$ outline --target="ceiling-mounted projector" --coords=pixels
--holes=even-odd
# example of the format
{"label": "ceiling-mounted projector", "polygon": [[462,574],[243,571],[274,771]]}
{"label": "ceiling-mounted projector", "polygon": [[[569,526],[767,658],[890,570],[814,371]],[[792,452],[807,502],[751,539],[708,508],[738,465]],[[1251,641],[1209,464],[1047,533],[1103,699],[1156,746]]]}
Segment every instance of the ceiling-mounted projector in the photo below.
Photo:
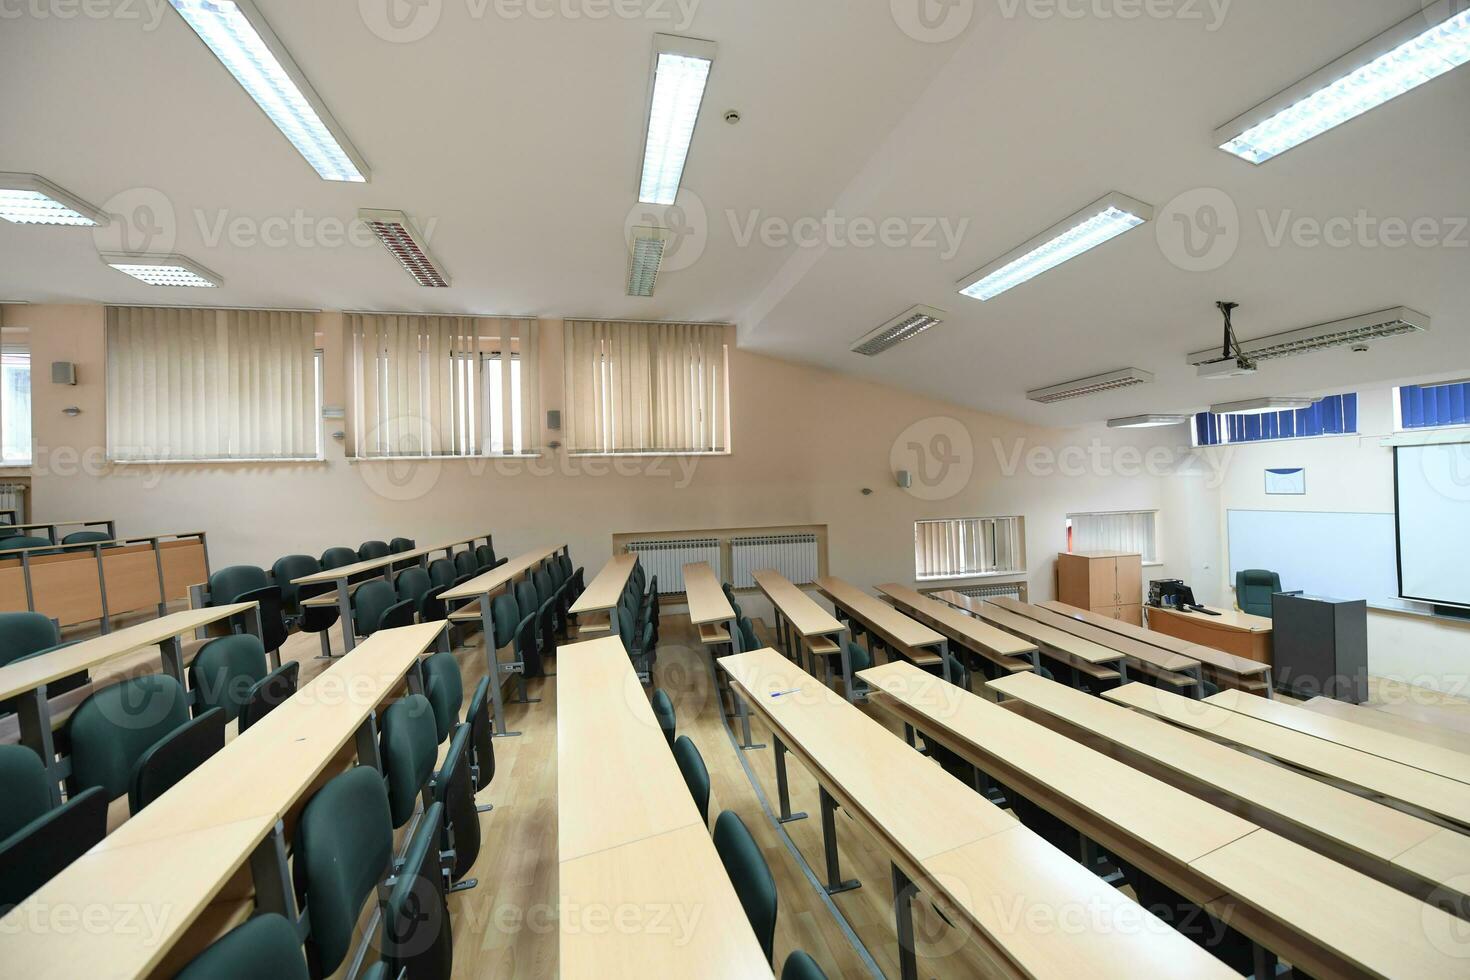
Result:
{"label": "ceiling-mounted projector", "polygon": [[1232,312],[1239,304],[1226,301],[1216,302],[1217,309],[1222,313],[1224,322],[1224,337],[1219,359],[1198,364],[1198,377],[1206,379],[1224,379],[1256,374],[1257,364],[1243,352],[1233,333]]}

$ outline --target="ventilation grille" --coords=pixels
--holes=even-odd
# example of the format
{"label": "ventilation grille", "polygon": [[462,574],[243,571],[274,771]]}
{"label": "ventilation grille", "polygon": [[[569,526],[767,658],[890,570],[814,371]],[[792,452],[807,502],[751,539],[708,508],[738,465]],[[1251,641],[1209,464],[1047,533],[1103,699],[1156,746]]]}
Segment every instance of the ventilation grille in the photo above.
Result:
{"label": "ventilation grille", "polygon": [[969,586],[952,590],[960,594],[972,597],[986,599],[1000,597],[1006,597],[1024,601],[1024,593],[1025,582],[1011,582],[1009,583],[995,583]]}
{"label": "ventilation grille", "polygon": [[446,288],[450,285],[448,277],[439,270],[405,213],[401,211],[375,210],[359,210],[359,218],[368,225],[384,246],[400,263],[413,279],[422,287]]}
{"label": "ventilation grille", "polygon": [[660,595],[684,593],[683,567],[688,563],[707,562],[712,569],[718,570],[720,562],[720,546],[717,538],[690,538],[675,540],[654,540],[629,542],[625,547],[625,552],[637,555],[650,581],[656,576]]}
{"label": "ventilation grille", "polygon": [[666,233],[661,229],[650,227],[640,227],[633,230],[627,288],[627,295],[638,297],[652,297],[666,246]]}
{"label": "ventilation grille", "polygon": [[944,312],[931,307],[915,306],[901,315],[858,339],[850,348],[854,352],[867,356],[875,356],[917,336],[930,328],[943,322]]}
{"label": "ventilation grille", "polygon": [[812,533],[785,534],[739,537],[731,539],[732,586],[736,588],[750,588],[754,586],[753,572],[764,569],[774,569],[796,585],[810,584],[818,575],[818,559],[817,536]]}

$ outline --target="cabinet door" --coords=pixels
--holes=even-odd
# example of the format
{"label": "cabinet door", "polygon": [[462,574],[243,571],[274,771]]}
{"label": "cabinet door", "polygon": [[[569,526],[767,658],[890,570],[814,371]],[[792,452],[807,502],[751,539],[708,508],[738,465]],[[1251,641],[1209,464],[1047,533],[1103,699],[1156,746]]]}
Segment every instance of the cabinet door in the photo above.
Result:
{"label": "cabinet door", "polygon": [[1110,558],[1088,560],[1089,588],[1089,608],[1096,610],[1101,606],[1114,606],[1118,604],[1115,560]]}
{"label": "cabinet door", "polygon": [[1117,613],[1114,618],[1126,623],[1136,626],[1142,627],[1143,623],[1142,614],[1142,608],[1141,604],[1125,604],[1118,607]]}
{"label": "cabinet door", "polygon": [[1130,555],[1116,558],[1117,603],[1121,605],[1142,605],[1142,571],[1141,556]]}

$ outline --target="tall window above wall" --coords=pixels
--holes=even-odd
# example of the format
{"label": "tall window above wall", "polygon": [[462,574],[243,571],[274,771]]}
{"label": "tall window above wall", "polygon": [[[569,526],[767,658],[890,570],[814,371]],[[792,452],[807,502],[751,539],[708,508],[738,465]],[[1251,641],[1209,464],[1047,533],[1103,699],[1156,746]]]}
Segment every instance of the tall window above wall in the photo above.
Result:
{"label": "tall window above wall", "polygon": [[319,373],[315,356],[315,316],[306,312],[129,307],[106,308],[107,458],[123,462],[189,462],[224,460],[308,460],[321,458]]}
{"label": "tall window above wall", "polygon": [[588,321],[568,320],[565,325],[565,373],[566,427],[569,451],[588,455],[651,454],[721,454],[729,452],[728,326],[717,324]]}
{"label": "tall window above wall", "polygon": [[353,314],[348,317],[353,385],[353,451],[360,458],[531,455],[539,451],[539,327],[535,319],[381,314]]}
{"label": "tall window above wall", "polygon": [[1205,446],[1349,434],[1357,433],[1357,393],[1346,393],[1325,398],[1305,409],[1259,414],[1223,414],[1200,413],[1196,416],[1192,434],[1194,445]]}
{"label": "tall window above wall", "polygon": [[9,466],[27,466],[32,460],[31,399],[31,371],[29,350],[21,344],[0,344],[0,462]]}
{"label": "tall window above wall", "polygon": [[915,521],[915,576],[918,581],[997,575],[1024,571],[1023,545],[1023,517],[991,517]]}
{"label": "tall window above wall", "polygon": [[1102,512],[1069,514],[1067,518],[1067,535],[1068,551],[1072,553],[1103,551],[1114,551],[1140,554],[1144,564],[1160,563],[1156,511],[1134,511],[1130,512]]}
{"label": "tall window above wall", "polygon": [[1470,381],[1428,386],[1404,386],[1396,389],[1396,407],[1399,429],[1404,430],[1470,425]]}

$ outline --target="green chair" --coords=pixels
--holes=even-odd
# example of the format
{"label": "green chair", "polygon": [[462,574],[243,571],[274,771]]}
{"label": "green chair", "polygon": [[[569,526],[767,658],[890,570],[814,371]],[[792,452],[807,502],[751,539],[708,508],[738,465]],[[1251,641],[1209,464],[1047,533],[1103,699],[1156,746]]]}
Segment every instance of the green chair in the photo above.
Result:
{"label": "green chair", "polygon": [[108,801],[102,789],[94,787],[75,794],[63,805],[48,810],[0,840],[0,912],[21,902],[102,840],[106,830]]}
{"label": "green chair", "polygon": [[803,951],[797,950],[788,955],[781,972],[781,980],[827,980],[826,974],[822,971],[813,958]]}
{"label": "green chair", "polygon": [[212,708],[159,739],[139,757],[134,767],[128,791],[130,814],[135,815],[186,776],[224,746],[225,711],[220,708]]}
{"label": "green chair", "polygon": [[355,631],[358,636],[369,637],[381,630],[410,625],[414,622],[414,600],[399,600],[395,588],[381,578],[361,584],[354,593],[352,599]]}
{"label": "green chair", "polygon": [[104,790],[109,801],[128,792],[138,760],[158,741],[190,721],[187,695],[178,681],[168,675],[150,674],[124,680],[95,692],[79,705],[68,721],[65,729],[72,748],[72,773],[68,784],[74,793],[95,786]]}
{"label": "green chair", "polygon": [[465,877],[477,860],[481,844],[481,831],[474,797],[472,727],[462,723],[456,728],[443,764],[432,780],[434,802],[441,807],[443,853],[452,854],[451,879],[455,883],[451,891],[460,891],[475,887],[478,881]]}
{"label": "green chair", "polygon": [[546,661],[556,655],[558,647],[557,637],[558,629],[558,598],[554,595],[542,603],[536,613],[538,627],[537,632],[540,640],[538,669],[536,673],[528,676],[549,676],[545,669]]}
{"label": "green chair", "polygon": [[356,550],[342,546],[327,548],[319,559],[322,570],[329,570],[357,563],[359,559]]}
{"label": "green chair", "polygon": [[[491,785],[495,772],[495,761],[493,737],[493,726],[488,707],[490,679],[486,677],[481,679],[472,696],[466,714],[466,719],[471,728],[471,746],[473,751],[472,774],[476,793]],[[476,808],[482,813],[494,809],[492,804],[481,804]]]}
{"label": "green chair", "polygon": [[23,549],[44,548],[54,547],[53,543],[48,539],[23,535],[13,535],[0,538],[0,552],[14,551]]}
{"label": "green chair", "polygon": [[387,557],[391,554],[389,543],[379,540],[371,540],[361,544],[357,552],[359,561],[375,560]]}
{"label": "green chair", "polygon": [[106,532],[93,530],[82,530],[67,534],[61,540],[61,545],[70,545],[111,542],[115,539]]}
{"label": "green chair", "polygon": [[[861,693],[868,691],[868,684],[856,675],[861,671],[865,670],[872,666],[872,658],[867,649],[854,641],[848,640],[846,644],[853,678],[853,685],[856,692]],[[834,660],[832,667],[836,668],[838,662]]]}
{"label": "green chair", "polygon": [[358,766],[328,781],[307,803],[298,822],[293,850],[293,873],[311,928],[305,945],[312,976],[328,976],[336,972],[348,954],[362,909],[391,864],[393,849],[393,837],[387,792],[380,774],[371,767]]}
{"label": "green chair", "polygon": [[430,703],[423,695],[411,694],[393,703],[383,714],[380,738],[380,751],[392,828],[402,828],[413,815],[417,802],[428,786],[433,775],[438,743],[434,716]]}
{"label": "green chair", "polygon": [[196,696],[195,716],[215,708],[223,709],[227,720],[236,719],[247,702],[251,691],[269,673],[263,646],[257,637],[247,634],[237,634],[208,641],[199,650],[189,669],[190,687]]}
{"label": "green chair", "polygon": [[494,627],[493,645],[498,650],[512,643],[523,618],[515,597],[507,590],[495,596],[491,603],[491,611]]}
{"label": "green chair", "polygon": [[474,554],[478,570],[482,573],[490,570],[505,562],[496,558],[493,547],[489,545],[481,545],[474,548]]}
{"label": "green chair", "polygon": [[744,616],[740,616],[737,621],[741,636],[742,650],[746,652],[760,649],[762,645],[751,621]]}
{"label": "green chair", "polygon": [[[388,546],[390,554],[401,554],[416,549],[416,543],[411,539],[400,537],[395,537],[390,541]],[[411,567],[422,567],[419,560],[415,558],[411,558],[395,562],[392,567],[394,571],[401,571]]]}
{"label": "green chair", "polygon": [[[283,609],[283,594],[279,585],[271,583],[268,574],[262,569],[254,566],[238,565],[224,568],[210,575],[208,585],[211,606],[221,606],[235,603],[258,602],[263,644],[267,652],[276,653],[284,643],[287,635]],[[241,629],[250,623],[252,617],[244,613],[238,618]]]}
{"label": "green chair", "polygon": [[[0,616],[0,666],[50,651],[67,644],[62,644],[59,631],[54,621],[43,614],[34,612],[2,612]],[[51,682],[47,686],[47,696],[52,697],[86,685],[90,678],[86,671],[82,671]],[[16,700],[0,701],[0,716],[15,710]]]}
{"label": "green chair", "polygon": [[290,555],[280,559],[272,566],[272,577],[281,590],[283,614],[293,617],[294,624],[300,631],[319,634],[323,658],[330,657],[330,638],[326,633],[340,619],[340,609],[337,604],[309,606],[302,605],[304,600],[333,591],[336,587],[331,583],[298,586],[291,584],[293,580],[321,572],[324,566],[316,559],[308,555]]}
{"label": "green chair", "polygon": [[475,554],[471,549],[454,554],[453,559],[454,565],[459,577],[474,577],[480,574],[480,567]]}
{"label": "green chair", "polygon": [[[533,703],[538,700],[529,698],[527,678],[531,676],[541,676],[544,672],[540,653],[538,621],[534,612],[522,619],[517,625],[514,635],[514,648],[516,659],[520,662],[522,669],[517,673],[518,693],[517,701],[521,703]],[[499,620],[496,619],[496,631],[499,632]]]}
{"label": "green chair", "polygon": [[459,722],[459,713],[463,700],[463,682],[459,665],[453,653],[441,652],[427,658],[421,663],[424,680],[424,693],[431,706],[437,734],[436,745],[444,742]]}
{"label": "green chair", "polygon": [[44,767],[37,753],[27,747],[16,745],[0,745],[0,797],[6,802],[0,809],[0,842],[52,808],[51,799]]}
{"label": "green chair", "polygon": [[1237,604],[1241,610],[1249,614],[1270,618],[1272,614],[1272,594],[1282,591],[1279,573],[1258,569],[1248,569],[1237,572],[1235,589]]}
{"label": "green chair", "polygon": [[666,691],[661,688],[652,693],[651,706],[655,717],[671,749],[675,743],[676,733],[676,712],[672,700]]}
{"label": "green chair", "polygon": [[708,825],[708,810],[711,788],[710,776],[701,755],[691,739],[686,736],[679,736],[673,745],[673,753],[680,770],[706,826]]}
{"label": "green chair", "polygon": [[450,980],[453,962],[451,923],[445,891],[442,860],[437,843],[437,825],[442,822],[442,805],[434,803],[408,844],[401,862],[386,883],[387,895],[379,900],[383,922],[378,945],[386,975],[396,978],[402,976],[414,980]]}
{"label": "green chair", "polygon": [[459,574],[453,561],[442,557],[430,563],[428,571],[432,584],[436,587],[448,587],[454,585],[458,578]]}
{"label": "green chair", "polygon": [[753,930],[761,944],[767,960],[772,961],[778,898],[774,880],[758,845],[736,813],[726,809],[717,819],[713,836],[714,844]]}
{"label": "green chair", "polygon": [[310,980],[300,940],[292,924],[279,914],[261,914],[255,916],[218,939],[192,960],[177,974],[175,980],[257,980],[263,976],[273,980]]}

